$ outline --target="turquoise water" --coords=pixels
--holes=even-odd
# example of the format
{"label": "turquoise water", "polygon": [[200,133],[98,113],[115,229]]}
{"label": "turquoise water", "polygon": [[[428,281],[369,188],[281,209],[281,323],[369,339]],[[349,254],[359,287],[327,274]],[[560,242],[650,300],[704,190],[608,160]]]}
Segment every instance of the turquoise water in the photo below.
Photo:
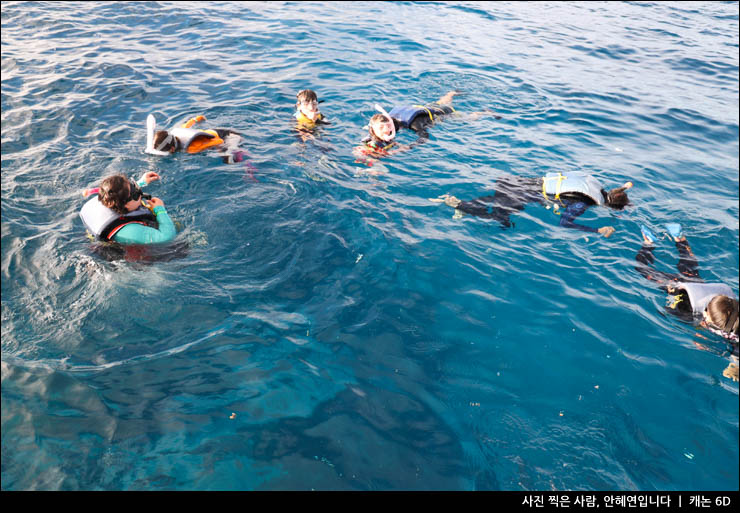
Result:
{"label": "turquoise water", "polygon": [[[661,3],[43,3],[2,2],[2,488],[6,490],[433,490],[738,490],[738,384],[721,375],[729,360],[724,342],[664,314],[665,295],[633,271],[641,224],[682,223],[707,279],[738,285],[738,3]],[[148,191],[162,198],[181,229],[177,240],[190,246],[185,256],[157,261],[104,261],[93,252],[78,216],[84,190],[114,172],[138,176],[151,169],[163,176]],[[579,222],[617,228],[609,240],[561,228],[553,212],[534,204],[515,217],[512,230],[474,217],[453,218],[453,210],[427,200],[446,192],[466,200],[487,193],[503,175],[534,176],[569,170],[592,172],[609,188],[633,180],[632,205],[622,212],[593,208]],[[433,126],[429,143],[383,161],[375,177],[351,155],[377,102],[384,106],[433,101],[452,89],[465,91],[453,104],[462,114],[491,108],[503,118],[457,116]],[[160,158],[144,155],[145,117],[151,112],[167,127],[201,113],[214,125],[246,133],[256,181],[243,168],[206,154]],[[315,140],[303,143],[290,131],[296,92],[315,88],[331,124]],[[662,270],[673,270],[676,249],[665,239],[655,249]]]}

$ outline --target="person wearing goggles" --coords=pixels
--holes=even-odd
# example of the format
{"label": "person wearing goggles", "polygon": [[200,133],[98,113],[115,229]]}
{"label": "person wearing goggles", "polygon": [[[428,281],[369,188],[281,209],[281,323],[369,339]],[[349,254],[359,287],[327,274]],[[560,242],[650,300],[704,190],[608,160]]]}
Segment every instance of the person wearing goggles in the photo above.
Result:
{"label": "person wearing goggles", "polygon": [[297,94],[296,111],[294,115],[299,125],[303,128],[312,128],[317,124],[329,124],[319,109],[319,101],[314,90],[307,89],[301,91]]}
{"label": "person wearing goggles", "polygon": [[[737,382],[738,376],[737,356],[740,328],[738,320],[739,304],[736,296],[731,287],[723,283],[713,282],[705,282],[699,275],[698,269],[699,264],[683,232],[680,224],[676,223],[665,224],[666,234],[675,244],[679,257],[676,267],[679,272],[675,274],[651,268],[655,261],[653,253],[655,243],[659,240],[655,233],[645,225],[641,226],[643,244],[635,258],[638,264],[635,268],[645,278],[657,283],[660,288],[668,293],[666,307],[668,312],[687,322],[696,324],[726,340],[730,344],[733,361],[723,374]],[[708,348],[697,344],[702,349]]]}
{"label": "person wearing goggles", "polygon": [[205,116],[201,115],[191,118],[180,126],[169,130],[157,130],[156,121],[153,115],[149,114],[147,118],[147,145],[144,152],[154,155],[166,156],[179,151],[194,154],[210,149],[220,152],[223,162],[230,164],[245,161],[248,155],[246,151],[238,148],[239,143],[244,139],[244,135],[229,129],[197,129],[192,127],[196,124],[206,120]]}
{"label": "person wearing goggles", "polygon": [[[440,118],[456,112],[452,105],[452,98],[461,93],[457,91],[450,91],[435,102],[425,105],[411,105],[396,107],[388,113],[380,105],[376,104],[375,108],[379,113],[372,116],[369,122],[364,128],[368,130],[368,134],[362,141],[363,145],[355,148],[356,162],[364,162],[370,167],[373,163],[372,159],[364,159],[364,155],[376,158],[407,150],[424,143],[429,137],[427,129]],[[413,131],[418,135],[417,140],[407,145],[398,144],[395,140],[397,133],[402,127]],[[491,111],[487,110],[467,115],[471,119],[476,119],[483,115],[493,114],[496,119],[502,118]]]}
{"label": "person wearing goggles", "polygon": [[503,228],[509,228],[513,225],[510,216],[524,210],[530,203],[537,203],[553,209],[559,216],[559,225],[563,227],[601,235],[608,239],[616,230],[611,225],[597,228],[576,223],[576,219],[593,206],[605,206],[619,211],[629,204],[629,199],[626,191],[633,187],[632,182],[627,182],[620,187],[606,191],[595,177],[582,172],[575,171],[565,173],[549,173],[542,177],[505,176],[497,180],[493,194],[466,201],[447,194],[434,198],[429,198],[431,202],[443,203],[461,213],[498,221]]}
{"label": "person wearing goggles", "polygon": [[94,195],[81,209],[80,216],[90,235],[98,240],[108,242],[112,241],[122,244],[151,244],[168,242],[175,238],[176,232],[174,224],[167,213],[162,200],[144,193],[140,188],[160,178],[156,172],[146,172],[137,182],[122,175],[113,175],[103,180],[98,188],[86,191],[85,196]]}
{"label": "person wearing goggles", "polygon": [[297,95],[296,109],[294,116],[296,123],[295,129],[298,133],[299,138],[304,142],[308,139],[313,139],[317,125],[326,125],[330,124],[319,110],[319,101],[316,94],[313,90],[308,89],[300,91]]}

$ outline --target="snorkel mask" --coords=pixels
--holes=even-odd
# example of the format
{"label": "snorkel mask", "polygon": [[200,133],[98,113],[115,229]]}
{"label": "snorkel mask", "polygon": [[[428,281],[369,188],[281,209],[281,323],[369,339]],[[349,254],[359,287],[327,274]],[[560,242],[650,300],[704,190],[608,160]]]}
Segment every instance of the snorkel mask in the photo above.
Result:
{"label": "snorkel mask", "polygon": [[396,134],[395,127],[395,123],[391,117],[379,104],[375,104],[374,106],[376,110],[385,116],[388,120],[386,124],[390,123],[390,132],[386,135],[382,135],[377,133],[371,125],[370,128],[374,135],[380,139],[386,142],[390,142],[395,138]]}
{"label": "snorkel mask", "polygon": [[129,178],[129,196],[128,201],[136,201],[140,199],[148,200],[153,197],[149,194],[145,194],[142,190],[138,185],[135,180]]}
{"label": "snorkel mask", "polygon": [[318,101],[315,100],[307,103],[297,102],[296,106],[299,113],[310,120],[315,122],[320,112],[318,106]]}
{"label": "snorkel mask", "polygon": [[166,156],[170,154],[169,152],[160,150],[168,145],[171,141],[173,136],[170,133],[167,138],[160,144],[158,148],[154,148],[154,136],[156,128],[156,122],[153,114],[149,114],[147,118],[147,142],[145,152],[153,155]]}

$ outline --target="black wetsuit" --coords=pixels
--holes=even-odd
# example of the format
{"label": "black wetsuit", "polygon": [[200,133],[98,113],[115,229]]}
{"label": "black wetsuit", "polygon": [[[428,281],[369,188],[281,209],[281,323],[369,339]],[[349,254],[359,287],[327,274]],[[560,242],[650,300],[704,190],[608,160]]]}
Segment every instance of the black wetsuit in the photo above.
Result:
{"label": "black wetsuit", "polygon": [[[506,177],[497,181],[495,188],[495,194],[478,198],[474,200],[461,202],[456,208],[464,212],[481,218],[494,219],[507,228],[511,226],[510,215],[523,210],[530,203],[545,204],[545,198],[542,193],[542,178]],[[591,206],[596,204],[594,200],[583,194],[577,193],[564,193],[560,195],[558,204],[563,207],[560,211],[560,226],[593,233],[598,232],[597,228],[576,224],[575,219],[582,214]]]}

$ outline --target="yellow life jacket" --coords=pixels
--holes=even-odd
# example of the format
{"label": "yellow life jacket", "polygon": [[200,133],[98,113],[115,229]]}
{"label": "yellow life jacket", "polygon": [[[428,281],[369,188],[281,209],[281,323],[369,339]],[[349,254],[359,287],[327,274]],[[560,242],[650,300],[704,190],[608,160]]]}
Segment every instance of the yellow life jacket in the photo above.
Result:
{"label": "yellow life jacket", "polygon": [[298,109],[295,115],[296,119],[300,125],[302,125],[306,128],[313,128],[317,123],[323,119],[323,114],[319,113],[316,120],[312,120],[307,117]]}

